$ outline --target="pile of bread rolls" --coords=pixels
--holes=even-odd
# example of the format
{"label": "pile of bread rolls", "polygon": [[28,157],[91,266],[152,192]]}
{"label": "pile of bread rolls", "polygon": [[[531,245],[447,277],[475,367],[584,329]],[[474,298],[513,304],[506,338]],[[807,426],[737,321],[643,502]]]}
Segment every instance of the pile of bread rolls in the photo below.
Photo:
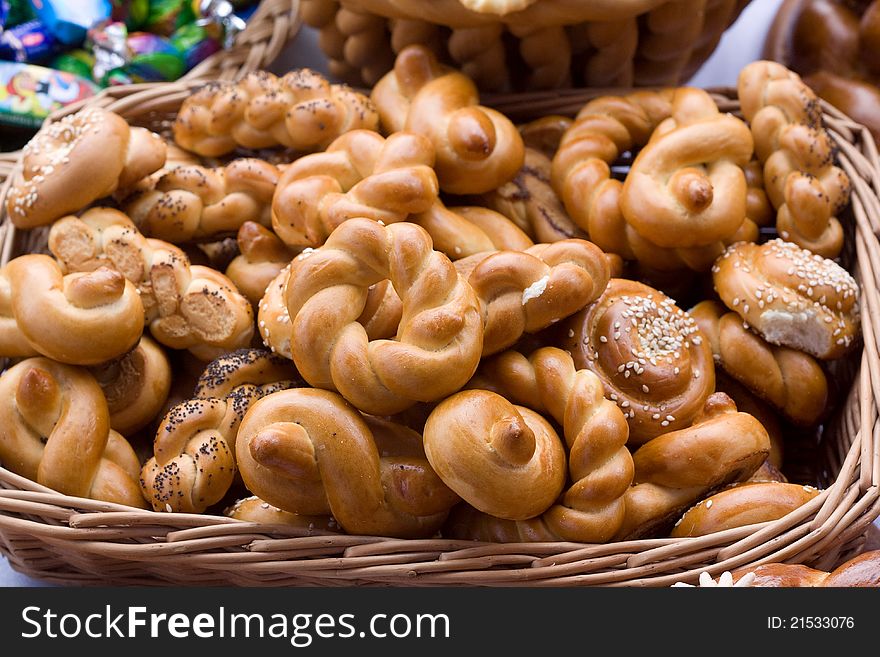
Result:
{"label": "pile of bread rolls", "polygon": [[827,367],[860,347],[859,285],[837,261],[845,237],[838,217],[849,202],[850,181],[837,164],[813,94],[795,73],[766,60],[747,65],[738,81],[742,118],[720,111],[711,94],[682,86],[596,98],[574,117],[546,116],[521,125],[482,103],[472,78],[438,62],[428,48],[410,45],[366,95],[305,69],[207,84],[182,102],[168,136],[132,126],[114,112],[90,106],[44,127],[27,146],[5,202],[8,220],[20,230],[46,230],[46,251],[13,257],[0,271],[0,353],[9,363],[0,376],[0,461],[4,467],[61,492],[169,513],[222,513],[245,520],[296,525],[308,531],[410,538],[601,542],[648,537],[689,537],[775,519],[814,499],[821,491],[785,477],[783,435],[809,441],[833,407]]}

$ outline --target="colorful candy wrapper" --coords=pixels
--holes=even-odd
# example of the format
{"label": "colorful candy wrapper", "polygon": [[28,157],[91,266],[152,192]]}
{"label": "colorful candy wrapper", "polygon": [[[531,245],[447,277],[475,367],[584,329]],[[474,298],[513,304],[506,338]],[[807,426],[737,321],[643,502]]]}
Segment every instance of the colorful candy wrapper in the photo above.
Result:
{"label": "colorful candy wrapper", "polygon": [[89,33],[89,38],[95,57],[95,64],[93,68],[93,79],[103,86],[119,84],[171,81],[178,79],[185,71],[185,63],[183,54],[170,40],[155,34],[144,32],[128,33],[123,23],[110,23],[92,29]]}
{"label": "colorful candy wrapper", "polygon": [[36,18],[29,0],[0,0],[0,32]]}
{"label": "colorful candy wrapper", "polygon": [[111,20],[124,23],[130,32],[136,31],[144,27],[148,19],[150,8],[150,0],[111,0],[112,7]]}
{"label": "colorful candy wrapper", "polygon": [[183,56],[187,72],[211,55],[222,49],[218,31],[210,29],[210,26],[204,26],[196,23],[192,23],[179,28],[170,38],[171,43],[176,46]]}
{"label": "colorful candy wrapper", "polygon": [[222,45],[225,50],[231,48],[238,33],[244,30],[246,26],[246,20],[235,13],[235,8],[229,0],[192,0],[193,9],[199,17],[196,23],[202,25],[218,25],[222,33]]}
{"label": "colorful candy wrapper", "polygon": [[63,53],[51,60],[50,66],[55,69],[68,72],[88,80],[92,80],[92,73],[95,62],[95,58],[93,54],[83,49],[75,49],[70,51]]}
{"label": "colorful candy wrapper", "polygon": [[49,114],[65,106],[92,96],[99,91],[99,87],[92,82],[67,72],[45,67],[19,63],[0,61],[0,124],[34,129],[38,128]]}
{"label": "colorful candy wrapper", "polygon": [[191,6],[190,0],[150,0],[148,16],[144,27],[146,31],[162,36],[169,36],[185,24],[191,23],[196,19],[196,15]]}
{"label": "colorful candy wrapper", "polygon": [[0,35],[0,60],[10,61],[22,63],[41,63],[46,61],[63,49],[63,45],[48,31],[40,20],[32,20],[3,31]]}
{"label": "colorful candy wrapper", "polygon": [[59,41],[69,46],[81,46],[85,39],[88,31],[94,26],[110,18],[112,8],[109,0],[31,0],[34,11],[39,19],[45,25],[47,30]]}

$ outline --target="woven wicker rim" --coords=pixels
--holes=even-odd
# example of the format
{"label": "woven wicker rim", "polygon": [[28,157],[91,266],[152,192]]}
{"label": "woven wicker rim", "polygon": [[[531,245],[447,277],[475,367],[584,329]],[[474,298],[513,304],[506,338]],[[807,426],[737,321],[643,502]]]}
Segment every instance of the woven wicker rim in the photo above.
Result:
{"label": "woven wicker rim", "polygon": [[[863,350],[851,360],[852,386],[835,420],[827,425],[822,449],[823,467],[828,483],[817,497],[781,519],[687,539],[658,538],[595,545],[563,542],[500,544],[441,539],[405,540],[371,536],[336,535],[279,526],[243,522],[220,516],[158,513],[62,495],[0,467],[0,547],[16,570],[51,582],[92,585],[395,586],[667,586],[678,581],[694,582],[702,571],[718,577],[723,571],[768,562],[803,563],[828,570],[861,549],[868,527],[880,514],[880,424],[878,420],[880,377],[877,337],[880,326],[880,241],[880,159],[868,130],[823,102],[825,122],[839,150],[840,162],[854,182],[848,238],[850,269],[862,285]],[[184,80],[175,83],[114,88],[95,101],[137,122],[171,112],[202,81]],[[551,113],[573,115],[590,98],[606,93],[621,94],[627,90],[593,90],[495,96],[485,100],[519,121]],[[2,264],[14,256],[45,245],[45,233],[16,231],[2,213]],[[19,152],[0,157],[0,176],[6,176],[0,197],[4,200],[12,170],[21,165]],[[738,112],[733,89],[712,89],[722,110]]]}

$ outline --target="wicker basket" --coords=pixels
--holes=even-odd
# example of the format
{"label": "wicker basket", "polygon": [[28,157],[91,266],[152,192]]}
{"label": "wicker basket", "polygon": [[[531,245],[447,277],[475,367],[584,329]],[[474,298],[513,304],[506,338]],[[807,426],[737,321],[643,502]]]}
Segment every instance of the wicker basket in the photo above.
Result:
{"label": "wicker basket", "polygon": [[[593,87],[659,86],[677,84],[691,77],[715,49],[725,30],[733,23],[750,0],[646,0],[598,1],[538,0],[524,11],[500,15],[473,12],[462,8],[463,0],[424,3],[396,0],[302,0],[302,16],[305,23],[319,32],[319,45],[327,57],[330,74],[355,86],[370,86],[392,67],[396,53],[415,41],[429,46],[439,58],[471,76],[483,92],[515,92],[524,90]],[[534,13],[559,5],[565,5],[563,13]]]}
{"label": "wicker basket", "polygon": [[[550,543],[493,544],[453,540],[403,540],[373,536],[333,535],[235,520],[219,515],[157,513],[61,495],[0,467],[0,548],[17,571],[50,582],[90,585],[391,586],[667,586],[677,581],[695,581],[703,570],[715,576],[726,570],[767,562],[803,563],[828,570],[862,549],[869,526],[880,514],[880,425],[878,419],[880,376],[877,336],[880,325],[880,295],[877,278],[880,268],[880,167],[876,147],[866,130],[828,106],[824,106],[826,123],[839,148],[839,160],[854,182],[853,200],[844,218],[848,246],[841,260],[863,285],[863,348],[837,363],[831,379],[840,387],[836,413],[814,439],[801,437],[798,448],[785,452],[798,461],[797,476],[789,479],[824,489],[815,499],[781,519],[694,538],[658,538],[604,544]],[[121,87],[106,91],[97,101],[135,123],[162,129],[181,102],[201,81],[184,80],[164,85]],[[574,114],[596,92],[549,92],[493,98],[492,104],[519,120],[550,113]],[[2,264],[18,254],[46,250],[46,229],[18,231],[2,216]],[[21,164],[16,153],[0,158],[0,173],[7,181],[0,189],[0,200],[5,197],[10,173]],[[739,111],[733,89],[711,90],[724,111]]]}

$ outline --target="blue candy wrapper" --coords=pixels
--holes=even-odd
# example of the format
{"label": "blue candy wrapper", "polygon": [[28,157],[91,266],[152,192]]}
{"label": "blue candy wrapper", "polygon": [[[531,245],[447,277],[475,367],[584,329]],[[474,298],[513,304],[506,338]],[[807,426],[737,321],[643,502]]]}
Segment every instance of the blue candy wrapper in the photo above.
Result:
{"label": "blue candy wrapper", "polygon": [[56,39],[69,46],[78,46],[83,43],[90,28],[97,24],[110,18],[113,8],[109,0],[30,0],[37,16]]}
{"label": "blue candy wrapper", "polygon": [[33,20],[5,30],[0,35],[0,60],[24,63],[42,63],[62,51],[63,46],[47,29],[41,21]]}

